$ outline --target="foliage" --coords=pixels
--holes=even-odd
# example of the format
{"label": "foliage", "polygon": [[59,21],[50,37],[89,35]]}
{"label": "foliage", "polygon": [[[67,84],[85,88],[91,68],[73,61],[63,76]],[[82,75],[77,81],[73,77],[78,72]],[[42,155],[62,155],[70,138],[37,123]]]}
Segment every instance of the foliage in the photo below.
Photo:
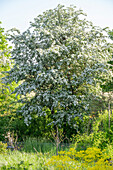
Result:
{"label": "foliage", "polygon": [[77,169],[86,170],[97,169],[101,170],[102,168],[105,169],[112,169],[112,165],[113,153],[113,149],[111,145],[108,145],[106,149],[102,150],[96,147],[92,147],[88,148],[85,150],[75,151],[77,150],[73,147],[72,147],[67,151],[60,151],[58,155],[56,156],[52,156],[49,153],[43,154],[39,152],[33,153],[28,153],[17,151],[10,152],[6,154],[5,155],[1,153],[0,156],[0,168],[1,170],[8,169],[18,169],[16,170],[25,169],[34,169],[32,170],[39,169],[49,169],[47,170],[56,169]]}
{"label": "foliage", "polygon": [[[9,37],[12,42],[14,47],[11,54],[12,60],[15,60],[14,65],[12,69],[6,73],[9,73],[4,80],[6,83],[17,82],[15,83],[22,82],[14,91],[16,94],[16,96],[21,95],[21,101],[24,105],[21,109],[22,114],[25,118],[25,123],[28,125],[34,117],[34,115],[41,116],[46,115],[46,111],[43,110],[44,107],[48,108],[51,112],[50,119],[51,117],[51,123],[58,124],[61,126],[63,125],[65,130],[65,126],[67,123],[70,127],[77,128],[76,117],[82,118],[83,115],[88,113],[88,106],[90,102],[90,95],[93,93],[97,95],[99,93],[95,91],[95,87],[99,86],[102,79],[110,79],[110,74],[109,69],[107,65],[107,61],[111,58],[111,45],[107,42],[105,34],[106,30],[95,26],[90,22],[86,20],[82,10],[76,10],[76,7],[72,6],[65,8],[59,4],[55,9],[46,11],[41,15],[39,15],[26,31],[21,34],[18,30],[13,29]],[[84,19],[81,19],[81,16],[84,17]],[[100,91],[100,86],[97,90]],[[108,52],[108,48],[110,49]]]}
{"label": "foliage", "polygon": [[[113,120],[113,115],[111,115],[111,126],[109,130],[109,117],[107,109],[105,112],[101,113],[98,114],[98,117],[94,117],[91,123],[91,130],[90,128],[91,132],[89,133],[87,133],[87,129],[85,133],[82,133],[84,134],[78,132],[78,134],[74,136],[73,134],[72,138],[73,139],[71,139],[74,144],[74,145],[78,151],[81,150],[87,149],[89,147],[95,147],[95,146],[100,148],[103,149],[108,145],[108,144],[113,143],[113,128],[112,124]],[[89,120],[87,116],[87,120],[85,117],[85,121],[84,121],[81,126],[84,126],[84,129],[87,124],[88,126],[88,122],[90,121],[90,118]]]}
{"label": "foliage", "polygon": [[51,116],[51,111],[49,109],[45,108],[42,109],[46,112],[46,115],[39,116],[39,115],[34,114],[32,117],[32,118],[31,122],[29,126],[27,126],[26,135],[28,136],[42,138],[48,138],[50,137],[50,133],[53,127],[52,125],[47,125],[50,124],[51,120],[50,114]]}
{"label": "foliage", "polygon": [[109,30],[109,33],[108,33],[111,40],[113,40],[113,28],[110,32]]}
{"label": "foliage", "polygon": [[[48,160],[46,166],[47,164],[48,168],[61,169],[79,169],[83,170],[88,169],[86,170],[95,169],[104,169],[109,168],[107,169],[112,169],[111,164],[111,162],[109,162],[109,159],[111,155],[109,155],[109,151],[107,154],[107,150],[102,151],[98,148],[94,147],[90,148],[88,148],[84,151],[85,150],[77,151],[74,149],[76,148],[70,148],[68,152],[64,151],[59,152],[59,155],[57,156],[53,156]],[[112,157],[113,155],[113,147],[112,149]]]}
{"label": "foliage", "polygon": [[92,133],[89,135],[85,134],[76,136],[76,140],[74,146],[75,144],[76,150],[80,151],[81,150],[87,149],[89,147],[95,147],[95,146],[100,148],[102,149],[106,147],[109,142],[109,138],[107,138],[107,134],[104,132],[100,131],[98,132]]}
{"label": "foliage", "polygon": [[[107,145],[102,151],[100,148],[96,147],[89,147],[85,150],[81,150],[77,151],[76,148],[71,146],[70,149],[63,151],[61,151],[57,154],[59,155],[52,155],[54,154],[50,152],[46,152],[47,150],[43,154],[39,151],[37,149],[31,150],[29,153],[29,147],[31,147],[31,143],[32,141],[32,146],[35,148],[38,143],[41,146],[38,142],[40,142],[35,139],[31,141],[31,139],[30,139],[28,140],[27,140],[25,145],[28,145],[26,152],[24,151],[26,150],[20,151],[22,152],[18,151],[9,152],[4,155],[4,153],[0,153],[0,168],[1,170],[8,169],[18,169],[16,170],[25,169],[34,169],[32,170],[39,169],[49,169],[47,170],[56,169],[67,169],[65,170],[72,169],[90,170],[92,169],[97,170],[97,169],[101,170],[102,168],[112,170],[113,158],[113,146],[111,145]],[[46,147],[45,149],[47,148],[47,144]],[[50,149],[51,151],[51,148],[49,148]],[[34,152],[35,150],[35,154]]]}
{"label": "foliage", "polygon": [[7,149],[6,151],[7,147],[7,144],[3,143],[0,141],[0,155],[2,153],[6,153]]}
{"label": "foliage", "polygon": [[[8,47],[8,42],[7,44],[6,36],[4,34],[4,30],[0,25],[0,74],[3,68],[4,69],[8,67],[9,67],[10,62],[9,57],[9,51],[11,47]],[[1,21],[0,23],[1,25]]]}
{"label": "foliage", "polygon": [[[2,78],[8,74],[4,73],[9,70],[13,65],[12,61],[10,59],[11,55],[10,54],[11,47],[9,46],[7,41],[7,37],[5,33],[3,28],[0,25],[0,135],[0,140],[4,140],[4,137],[5,135],[9,130],[12,131],[14,130],[22,134],[22,128],[24,129],[25,125],[24,124],[24,120],[22,120],[22,116],[18,117],[16,113],[16,111],[19,106],[19,104],[17,104],[17,99],[16,99],[14,94],[11,94],[11,93],[15,88],[17,85],[13,81],[11,85],[8,84],[7,86],[2,82]],[[21,128],[21,127],[21,123],[23,127]],[[0,23],[1,25],[1,21]],[[20,131],[20,127],[21,129]],[[20,137],[20,134],[19,135]]]}
{"label": "foliage", "polygon": [[[6,75],[2,72],[4,71],[4,72],[9,70],[10,68],[11,61],[9,60],[10,54],[9,55],[10,49],[10,47],[8,47],[8,44],[6,40],[6,36],[4,34],[4,30],[0,25],[0,111],[2,114],[4,110],[5,113],[7,113],[10,107],[9,104],[9,100],[11,100],[11,97],[7,97],[9,96],[9,89],[7,89],[3,86],[5,86],[5,84],[2,84],[1,78]],[[1,21],[0,23],[1,25]]]}
{"label": "foliage", "polygon": [[6,155],[0,154],[0,168],[1,170],[10,169],[15,169],[19,170],[26,169],[24,170],[32,169],[34,170],[39,169],[43,169],[44,165],[46,161],[47,156],[49,157],[49,155],[43,155],[42,153],[29,153],[31,154],[27,153],[22,152],[24,153],[22,153],[18,151],[12,151],[14,152],[10,152]]}
{"label": "foliage", "polygon": [[35,152],[34,153],[36,152],[37,154],[37,152],[40,153],[44,154],[49,152],[49,155],[51,155],[55,154],[56,150],[56,149],[53,144],[54,143],[49,143],[51,142],[46,139],[44,139],[40,140],[42,139],[32,138],[28,138],[24,140],[23,145],[22,151],[29,153]]}

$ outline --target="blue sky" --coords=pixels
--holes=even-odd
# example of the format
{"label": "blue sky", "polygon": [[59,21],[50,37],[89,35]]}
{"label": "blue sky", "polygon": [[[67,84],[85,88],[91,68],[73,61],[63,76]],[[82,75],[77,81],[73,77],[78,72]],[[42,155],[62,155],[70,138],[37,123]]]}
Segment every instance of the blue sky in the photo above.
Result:
{"label": "blue sky", "polygon": [[54,8],[59,4],[62,4],[66,6],[75,5],[76,5],[78,9],[83,9],[84,12],[88,14],[87,19],[93,22],[95,24],[94,25],[102,27],[110,27],[110,29],[113,29],[113,0],[0,0],[0,21],[2,21],[2,27],[4,27],[6,31],[7,30],[12,28],[15,27],[21,30],[21,31],[25,31],[29,26],[29,22],[34,20],[33,19],[39,14],[41,14],[46,10]]}

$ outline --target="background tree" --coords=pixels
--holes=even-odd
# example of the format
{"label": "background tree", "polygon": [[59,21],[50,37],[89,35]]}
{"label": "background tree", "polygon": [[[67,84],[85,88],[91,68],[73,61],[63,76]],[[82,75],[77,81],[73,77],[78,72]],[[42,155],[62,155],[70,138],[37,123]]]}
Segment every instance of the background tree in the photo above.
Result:
{"label": "background tree", "polygon": [[[81,119],[83,115],[88,114],[91,93],[96,97],[99,93],[101,89],[99,84],[102,83],[102,79],[108,80],[110,77],[110,71],[107,62],[111,57],[111,50],[109,51],[111,45],[107,42],[105,34],[104,35],[105,30],[95,26],[90,22],[86,20],[82,10],[76,10],[76,7],[72,6],[65,8],[59,4],[55,9],[46,11],[41,15],[37,16],[34,21],[26,31],[21,34],[19,31],[12,30],[9,38],[13,44],[13,49],[11,54],[12,60],[15,60],[14,65],[12,69],[6,73],[8,73],[5,79],[5,83],[20,82],[22,83],[15,89],[13,93],[16,93],[16,96],[21,95],[21,99],[20,101],[24,104],[21,110],[25,119],[25,123],[29,124],[32,120],[35,114],[39,117],[46,115],[46,109],[49,109],[51,113],[50,115],[51,121],[54,125],[58,125],[64,127],[65,130],[71,127],[77,129],[77,118]],[[84,17],[84,19],[81,19],[81,16]],[[98,91],[94,92],[96,88]]]}
{"label": "background tree", "polygon": [[7,38],[4,32],[4,30],[0,25],[0,135],[0,140],[4,140],[4,138],[5,134],[9,131],[13,131],[13,130],[20,133],[20,130],[22,133],[22,129],[21,127],[22,125],[24,130],[25,129],[24,120],[19,120],[23,117],[20,116],[20,118],[17,116],[16,111],[19,106],[19,104],[17,104],[17,99],[15,99],[15,94],[11,94],[12,90],[13,92],[16,86],[17,86],[16,83],[12,82],[12,84],[7,86],[3,83],[2,84],[2,79],[6,74],[5,72],[9,70],[12,66],[12,62],[9,58],[11,57],[10,54],[11,47],[9,46],[7,41],[6,38]]}

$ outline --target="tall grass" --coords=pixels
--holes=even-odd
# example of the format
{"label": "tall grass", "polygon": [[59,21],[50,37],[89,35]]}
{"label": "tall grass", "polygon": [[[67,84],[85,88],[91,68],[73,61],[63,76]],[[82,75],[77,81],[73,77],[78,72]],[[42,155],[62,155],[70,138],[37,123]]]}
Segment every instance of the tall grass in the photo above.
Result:
{"label": "tall grass", "polygon": [[43,140],[39,140],[36,138],[27,138],[24,142],[24,144],[22,150],[23,151],[29,153],[34,152],[32,153],[37,153],[38,152],[44,154],[44,153],[48,153],[49,152],[51,154],[55,154],[56,150],[56,149],[53,143],[46,140],[42,141]]}
{"label": "tall grass", "polygon": [[[46,153],[50,152],[48,153],[51,155],[57,154],[56,153],[56,148],[55,143],[53,143],[45,139],[46,140],[40,140],[36,138],[27,138],[24,142],[24,144],[22,150],[23,151],[28,153],[33,152],[33,153],[38,152],[43,154]],[[69,146],[69,144],[64,143],[59,146],[59,150],[67,150]]]}
{"label": "tall grass", "polygon": [[[21,151],[16,150],[12,151],[10,150],[5,153],[2,154],[1,152],[0,157],[0,170],[14,169],[19,170],[37,170],[35,169],[40,170],[47,168],[45,169],[50,169],[44,164],[46,164],[48,159],[52,156],[56,154],[56,147],[52,142],[45,140],[39,140],[36,138],[27,138],[23,143],[23,148],[22,146]],[[60,150],[62,148],[61,146]]]}

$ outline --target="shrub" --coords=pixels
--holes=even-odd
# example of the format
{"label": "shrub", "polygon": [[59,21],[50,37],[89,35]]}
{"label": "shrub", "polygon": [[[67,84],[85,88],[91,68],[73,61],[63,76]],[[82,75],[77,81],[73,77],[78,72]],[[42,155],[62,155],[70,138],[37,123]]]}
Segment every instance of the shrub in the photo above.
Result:
{"label": "shrub", "polygon": [[[64,151],[59,152],[59,155],[57,156],[52,156],[45,165],[48,166],[48,168],[52,168],[59,169],[59,168],[64,169],[82,169],[88,169],[88,170],[92,169],[94,170],[99,169],[99,170],[103,168],[104,169],[108,168],[109,170],[112,169],[111,166],[111,161],[108,161],[112,159],[113,158],[109,158],[109,149],[108,149],[101,151],[102,150],[96,147],[91,147],[84,150],[78,151],[77,152],[75,148],[70,148],[68,152]],[[113,148],[112,151],[113,153]]]}

